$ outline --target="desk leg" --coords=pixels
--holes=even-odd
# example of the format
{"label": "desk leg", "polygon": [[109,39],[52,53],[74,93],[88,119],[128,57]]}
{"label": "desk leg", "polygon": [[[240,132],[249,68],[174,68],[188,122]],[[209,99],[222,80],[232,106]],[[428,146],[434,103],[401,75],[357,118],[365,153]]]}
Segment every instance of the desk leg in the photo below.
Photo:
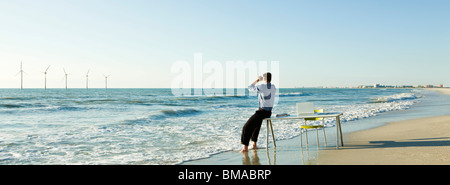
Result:
{"label": "desk leg", "polygon": [[342,130],[340,122],[340,116],[338,116],[336,121],[339,126],[339,131],[341,146],[343,147],[344,146],[343,137]]}
{"label": "desk leg", "polygon": [[269,144],[269,120],[265,120],[267,121],[266,126],[266,133],[267,131],[266,140],[266,147],[268,150]]}
{"label": "desk leg", "polygon": [[272,134],[273,141],[274,145],[275,148],[276,146],[276,145],[274,133],[271,119],[270,122],[270,126]]}
{"label": "desk leg", "polygon": [[336,130],[337,128],[336,133],[336,137],[337,135],[336,142],[336,149],[339,149],[339,140],[340,136],[339,138],[340,132],[339,133],[340,128],[339,130],[340,125],[340,121],[339,121],[340,119],[338,115],[336,118]]}

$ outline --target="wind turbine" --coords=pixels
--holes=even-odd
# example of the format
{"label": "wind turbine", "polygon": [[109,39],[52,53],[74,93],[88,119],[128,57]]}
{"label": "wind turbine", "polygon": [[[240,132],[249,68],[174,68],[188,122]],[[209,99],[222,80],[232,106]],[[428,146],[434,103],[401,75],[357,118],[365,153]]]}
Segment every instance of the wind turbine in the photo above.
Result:
{"label": "wind turbine", "polygon": [[21,76],[21,91],[23,88],[23,74],[24,72],[22,68],[22,62],[21,60],[20,67],[20,71],[15,75],[17,76],[20,72]]}
{"label": "wind turbine", "polygon": [[104,75],[105,79],[105,89],[107,89],[107,80],[110,75]]}
{"label": "wind turbine", "polygon": [[46,91],[46,78],[47,72],[50,67],[50,64],[45,71],[44,73],[43,71],[44,75],[44,88]]}
{"label": "wind turbine", "polygon": [[67,76],[70,74],[66,73],[66,72],[64,68],[63,69],[63,70],[65,74],[65,88],[67,91]]}
{"label": "wind turbine", "polygon": [[88,75],[90,70],[89,68],[86,74],[86,90],[88,90]]}

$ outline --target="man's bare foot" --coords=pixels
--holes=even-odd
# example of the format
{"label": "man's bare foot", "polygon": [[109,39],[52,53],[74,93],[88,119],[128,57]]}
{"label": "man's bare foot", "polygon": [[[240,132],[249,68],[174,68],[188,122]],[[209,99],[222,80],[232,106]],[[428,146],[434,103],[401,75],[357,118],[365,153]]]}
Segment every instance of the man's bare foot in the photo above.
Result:
{"label": "man's bare foot", "polygon": [[257,143],[255,141],[252,146],[252,149],[257,149]]}
{"label": "man's bare foot", "polygon": [[243,149],[240,151],[241,153],[248,152],[248,146],[244,145]]}

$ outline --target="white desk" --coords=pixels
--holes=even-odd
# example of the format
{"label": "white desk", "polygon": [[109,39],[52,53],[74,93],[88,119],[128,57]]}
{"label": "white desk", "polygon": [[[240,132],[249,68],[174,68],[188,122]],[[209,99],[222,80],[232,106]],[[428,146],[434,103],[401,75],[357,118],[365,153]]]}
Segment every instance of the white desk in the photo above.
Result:
{"label": "white desk", "polygon": [[336,142],[336,146],[338,150],[339,148],[339,141],[341,142],[340,146],[344,146],[343,143],[343,139],[341,127],[340,122],[340,116],[344,114],[342,113],[332,112],[334,113],[318,113],[310,115],[293,115],[281,117],[275,117],[273,116],[269,118],[264,119],[262,119],[267,121],[267,140],[266,144],[268,148],[269,142],[269,125],[272,134],[273,142],[274,146],[276,147],[274,132],[273,131],[272,120],[282,120],[295,119],[314,118],[336,118],[337,137]]}

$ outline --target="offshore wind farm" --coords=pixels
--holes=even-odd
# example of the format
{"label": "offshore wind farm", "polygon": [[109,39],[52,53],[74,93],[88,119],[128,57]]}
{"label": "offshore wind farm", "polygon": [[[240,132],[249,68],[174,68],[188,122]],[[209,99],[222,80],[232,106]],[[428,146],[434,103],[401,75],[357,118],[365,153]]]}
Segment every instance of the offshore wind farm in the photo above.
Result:
{"label": "offshore wind farm", "polygon": [[[20,78],[20,89],[22,90],[27,87],[24,84],[26,83],[26,79],[24,79],[24,74],[25,74],[31,77],[29,78],[34,78],[31,76],[23,70],[24,66],[22,60],[20,63],[20,67],[18,73],[15,74],[16,78],[18,75]],[[65,68],[62,68],[64,81],[64,86],[58,87],[53,87],[55,88],[59,88],[70,89],[69,84],[68,85],[69,80],[68,79],[69,75],[74,75],[72,74],[67,72]],[[48,66],[45,70],[40,72],[44,74],[44,80],[43,89],[46,90],[47,90],[48,86],[47,85],[48,80],[47,77],[51,65],[48,65]],[[86,90],[90,89],[89,88],[89,74],[91,70],[89,69],[88,69],[86,74],[85,75],[85,80]],[[104,88],[106,89],[108,88],[107,83],[108,77],[111,75],[109,74],[107,75],[101,75],[103,76],[105,81],[103,82],[105,83]],[[0,88],[2,88],[1,85]],[[100,87],[99,87],[97,88],[102,88]]]}

